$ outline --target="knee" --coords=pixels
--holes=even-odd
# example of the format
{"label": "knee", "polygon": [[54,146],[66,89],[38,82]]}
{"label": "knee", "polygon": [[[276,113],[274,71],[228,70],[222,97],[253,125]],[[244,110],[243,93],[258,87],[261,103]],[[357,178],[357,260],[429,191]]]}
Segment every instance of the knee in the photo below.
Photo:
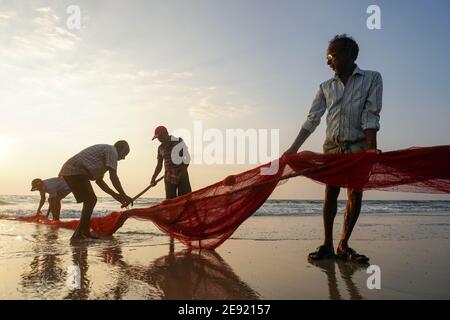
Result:
{"label": "knee", "polygon": [[326,200],[337,200],[338,197],[340,192],[340,188],[338,187],[330,186],[326,186],[325,195]]}
{"label": "knee", "polygon": [[90,207],[94,208],[97,202],[97,197],[94,195],[93,195],[91,196],[87,199],[86,198],[85,204]]}
{"label": "knee", "polygon": [[362,201],[363,192],[362,191],[358,191],[353,189],[348,189],[348,199],[353,202]]}

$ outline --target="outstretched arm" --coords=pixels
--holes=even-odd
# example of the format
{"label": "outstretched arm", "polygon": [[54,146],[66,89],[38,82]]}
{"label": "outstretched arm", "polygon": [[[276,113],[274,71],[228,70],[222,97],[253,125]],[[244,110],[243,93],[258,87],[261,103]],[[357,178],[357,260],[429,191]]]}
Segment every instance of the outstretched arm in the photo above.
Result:
{"label": "outstretched arm", "polygon": [[103,177],[100,178],[96,180],[96,184],[106,193],[112,196],[113,197],[117,196],[117,193],[109,187],[103,179]]}
{"label": "outstretched arm", "polygon": [[326,110],[326,99],[321,87],[320,86],[313,101],[309,112],[307,118],[295,140],[291,146],[284,154],[296,153],[301,146],[316,128],[320,124],[320,120]]}
{"label": "outstretched arm", "polygon": [[116,170],[110,169],[109,172],[110,179],[114,187],[118,192],[119,194],[123,196],[127,196],[122,186],[118,176]]}
{"label": "outstretched arm", "polygon": [[41,210],[46,200],[45,193],[44,191],[40,191],[40,200],[38,208],[36,214],[40,214],[41,212]]}
{"label": "outstretched arm", "polygon": [[309,136],[310,136],[311,132],[303,128],[301,128],[301,129],[295,140],[291,146],[285,153],[286,154],[292,153],[296,153],[301,146],[306,140]]}
{"label": "outstretched arm", "polygon": [[[116,200],[122,204],[129,202],[130,198],[123,193],[124,194],[119,194],[117,193],[109,187],[103,179],[103,177],[100,178],[96,180],[96,184],[106,193],[110,195]],[[111,171],[110,173],[110,179],[111,177]],[[120,186],[120,187],[122,189],[122,193],[123,191],[122,187]],[[115,170],[112,171],[116,172]],[[111,181],[113,180],[112,178]],[[119,183],[120,185],[120,180]],[[114,186],[114,181],[113,184]]]}
{"label": "outstretched arm", "polygon": [[163,159],[159,157],[158,158],[158,162],[153,175],[151,180],[151,184],[152,186],[156,185],[156,179],[160,173],[162,169],[163,165]]}

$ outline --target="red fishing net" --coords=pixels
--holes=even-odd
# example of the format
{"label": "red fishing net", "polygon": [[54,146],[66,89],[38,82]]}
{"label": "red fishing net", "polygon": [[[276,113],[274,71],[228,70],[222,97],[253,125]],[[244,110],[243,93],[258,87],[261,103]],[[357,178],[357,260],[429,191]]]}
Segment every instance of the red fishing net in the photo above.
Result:
{"label": "red fishing net", "polygon": [[[147,208],[133,209],[121,212],[115,212],[103,217],[95,217],[91,219],[91,228],[100,235],[110,235],[117,231],[129,217],[152,221],[159,229],[190,247],[210,249],[214,249],[232,235],[235,230],[265,202],[280,181],[297,176],[304,176],[321,183],[330,185],[363,190],[373,189],[428,193],[450,193],[450,146],[435,146],[437,147],[416,148],[387,152],[381,154],[367,153],[345,154],[320,154],[307,151],[285,156],[276,161],[227,178],[217,183],[174,199],[164,201],[157,205]],[[76,228],[78,221],[66,221],[54,222],[41,217],[34,216],[19,219],[23,221],[38,222],[65,228]],[[274,175],[263,175],[261,170],[276,166],[278,161],[278,169]]]}

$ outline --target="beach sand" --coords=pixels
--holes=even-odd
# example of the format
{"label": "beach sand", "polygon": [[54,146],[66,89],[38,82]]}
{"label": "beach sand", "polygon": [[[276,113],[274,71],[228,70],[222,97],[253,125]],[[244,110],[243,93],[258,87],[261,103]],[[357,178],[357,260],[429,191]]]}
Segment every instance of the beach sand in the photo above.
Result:
{"label": "beach sand", "polygon": [[[0,299],[450,299],[450,293],[450,243],[449,239],[450,219],[449,214],[397,215],[361,215],[350,244],[355,249],[371,257],[370,263],[381,267],[381,289],[368,289],[366,267],[334,260],[311,264],[306,259],[307,254],[319,245],[322,234],[321,216],[285,217],[250,217],[231,238],[214,251],[189,251],[179,242],[171,249],[169,238],[159,232],[152,223],[130,219],[111,239],[91,242],[87,245],[73,247],[69,245],[71,230],[57,229],[46,226],[14,221],[0,220]],[[337,215],[335,227],[337,237],[342,221],[342,215]]]}

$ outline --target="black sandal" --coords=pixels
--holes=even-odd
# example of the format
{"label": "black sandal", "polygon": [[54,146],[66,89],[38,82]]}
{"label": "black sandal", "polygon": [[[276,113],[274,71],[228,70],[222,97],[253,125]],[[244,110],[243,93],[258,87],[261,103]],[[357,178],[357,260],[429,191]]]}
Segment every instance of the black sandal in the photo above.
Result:
{"label": "black sandal", "polygon": [[337,251],[336,256],[346,261],[359,263],[364,264],[368,263],[369,259],[366,255],[359,254],[353,249],[349,247],[347,247],[343,250],[338,247]]}
{"label": "black sandal", "polygon": [[315,252],[313,252],[309,253],[308,258],[308,259],[313,260],[331,259],[335,257],[334,248],[322,245],[320,246],[319,246]]}

